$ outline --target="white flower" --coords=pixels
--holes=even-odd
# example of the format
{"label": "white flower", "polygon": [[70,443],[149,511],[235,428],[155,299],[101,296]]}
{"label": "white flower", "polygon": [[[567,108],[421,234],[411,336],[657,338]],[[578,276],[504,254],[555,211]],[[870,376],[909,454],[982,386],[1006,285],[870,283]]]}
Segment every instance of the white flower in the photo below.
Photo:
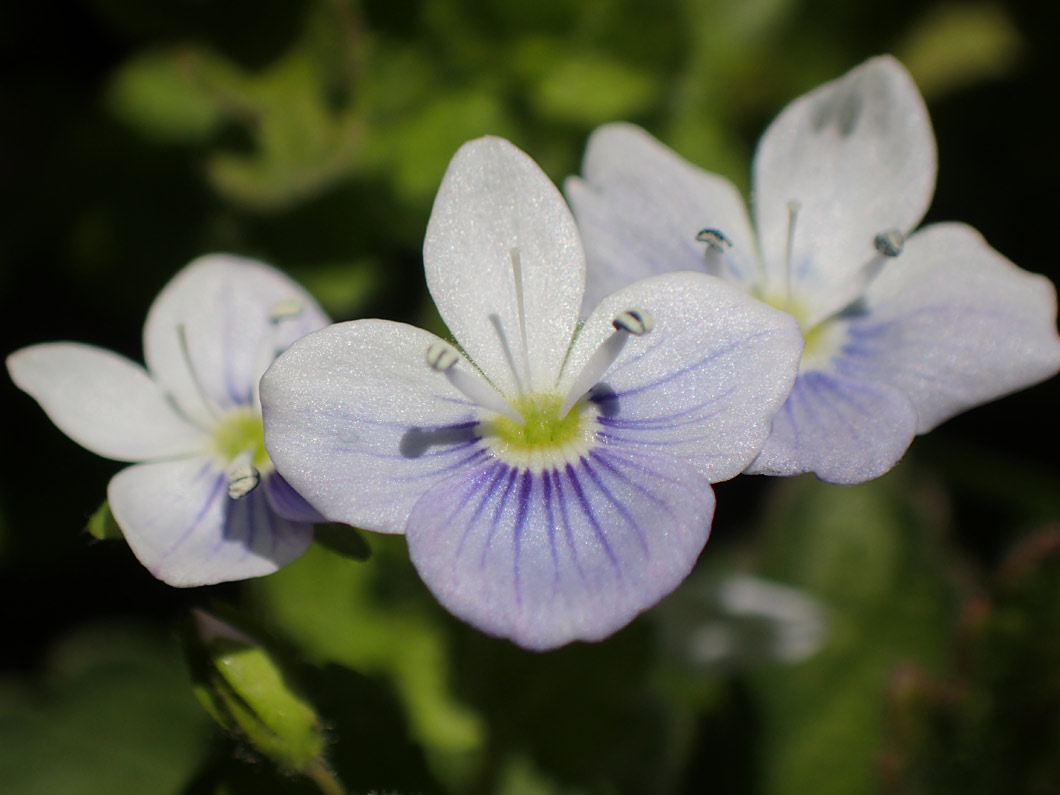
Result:
{"label": "white flower", "polygon": [[603,126],[590,138],[581,179],[571,178],[565,186],[585,241],[589,264],[588,301],[647,275],[693,269],[713,274],[794,315],[802,327],[806,344],[798,379],[750,473],[789,475],[810,471],[829,482],[856,483],[881,475],[898,461],[913,438],[963,410],[1051,377],[1060,367],[1055,291],[1048,279],[1022,271],[988,246],[974,229],[956,223],[934,224],[910,235],[930,204],[936,173],[935,143],[924,103],[906,70],[891,57],[878,57],[793,102],[775,120],[761,139],[753,165],[753,195],[757,245],[740,196],[728,181],[686,163],[639,128],[623,124]]}
{"label": "white flower", "polygon": [[708,483],[735,476],[754,458],[794,378],[801,344],[795,322],[723,283],[697,274],[674,274],[641,282],[611,295],[579,326],[585,275],[585,260],[572,216],[558,191],[530,158],[506,141],[487,137],[468,143],[454,156],[436,198],[423,249],[428,287],[461,352],[424,330],[377,319],[338,324],[305,337],[277,359],[261,381],[266,445],[279,471],[327,518],[378,532],[406,534],[412,561],[431,590],[448,609],[483,630],[537,650],[609,635],[672,590],[690,570],[708,536],[715,501]]}
{"label": "white flower", "polygon": [[72,439],[99,456],[136,463],[113,476],[108,488],[109,507],[135,555],[153,575],[174,586],[192,586],[266,575],[299,556],[312,540],[312,522],[322,520],[275,472],[263,446],[258,380],[274,357],[295,339],[330,322],[311,297],[284,275],[261,263],[224,255],[211,255],[192,262],[171,280],[151,306],[144,329],[146,369],[108,350],[73,342],[44,343],[19,350],[6,359],[12,381],[37,400],[53,422]]}

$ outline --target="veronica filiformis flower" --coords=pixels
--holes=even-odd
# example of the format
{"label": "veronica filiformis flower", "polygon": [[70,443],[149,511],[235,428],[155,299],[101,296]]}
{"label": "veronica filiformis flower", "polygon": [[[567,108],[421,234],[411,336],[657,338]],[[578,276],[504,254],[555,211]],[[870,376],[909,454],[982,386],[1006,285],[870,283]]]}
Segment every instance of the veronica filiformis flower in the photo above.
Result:
{"label": "veronica filiformis flower", "polygon": [[423,248],[427,285],[459,349],[420,329],[385,320],[360,320],[331,326],[296,343],[274,363],[262,381],[266,445],[280,472],[326,517],[366,529],[406,535],[412,561],[428,586],[448,609],[483,630],[537,650],[607,636],[673,589],[690,570],[709,534],[714,502],[709,483],[734,476],[754,457],[794,377],[801,343],[794,321],[723,283],[697,274],[674,274],[644,281],[610,295],[580,324],[586,264],[573,218],[558,191],[530,158],[503,139],[483,138],[464,145],[451,162],[434,204]]}
{"label": "veronica filiformis flower", "polygon": [[7,366],[14,383],[37,400],[53,422],[71,438],[93,453],[119,461],[138,462],[112,477],[107,492],[110,510],[135,555],[153,575],[174,586],[192,586],[266,575],[299,556],[312,540],[312,522],[322,520],[275,471],[264,450],[258,382],[273,358],[295,339],[330,322],[312,298],[289,278],[262,263],[225,255],[209,255],[190,263],[169,282],[152,305],[144,327],[145,368],[109,350],[73,342],[45,343],[24,348],[7,357]]}
{"label": "veronica filiformis flower", "polygon": [[708,272],[795,316],[804,332],[805,350],[793,392],[774,422],[773,432],[749,472],[784,476],[809,471],[826,481],[852,484],[883,474],[899,460],[913,438],[963,410],[1050,377],[1060,366],[1055,291],[1048,279],[1022,271],[989,246],[973,228],[954,223],[933,224],[911,234],[930,204],[936,177],[935,142],[924,103],[906,70],[891,57],[878,57],[791,103],[766,130],[754,158],[752,193],[757,242],[739,194],[727,180],[686,163],[639,128],[624,124],[603,126],[590,137],[581,179],[571,178],[565,187],[582,232],[589,260],[588,301],[650,274],[684,270]]}

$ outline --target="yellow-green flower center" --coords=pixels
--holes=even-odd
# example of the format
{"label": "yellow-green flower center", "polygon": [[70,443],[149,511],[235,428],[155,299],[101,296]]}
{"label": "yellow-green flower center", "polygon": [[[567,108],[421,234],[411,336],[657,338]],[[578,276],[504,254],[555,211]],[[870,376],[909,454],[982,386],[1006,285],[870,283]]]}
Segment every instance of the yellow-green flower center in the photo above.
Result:
{"label": "yellow-green flower center", "polygon": [[214,446],[219,456],[227,463],[245,451],[249,451],[251,456],[251,464],[260,471],[271,466],[264,444],[262,421],[260,413],[251,409],[235,409],[224,416],[214,432]]}
{"label": "yellow-green flower center", "polygon": [[492,423],[492,429],[498,440],[510,448],[523,451],[560,447],[577,438],[583,433],[582,412],[577,405],[562,417],[558,414],[563,399],[557,395],[539,395],[533,398],[522,397],[512,403],[512,407],[522,415],[524,421],[521,423],[502,415],[495,418]]}
{"label": "yellow-green flower center", "polygon": [[828,325],[827,321],[819,322],[809,327],[806,319],[809,315],[805,308],[797,301],[786,296],[779,296],[775,294],[759,294],[755,293],[755,297],[768,305],[794,317],[800,328],[804,341],[804,347],[802,357],[804,363],[809,359],[814,362],[822,353],[822,340],[828,335],[824,334]]}

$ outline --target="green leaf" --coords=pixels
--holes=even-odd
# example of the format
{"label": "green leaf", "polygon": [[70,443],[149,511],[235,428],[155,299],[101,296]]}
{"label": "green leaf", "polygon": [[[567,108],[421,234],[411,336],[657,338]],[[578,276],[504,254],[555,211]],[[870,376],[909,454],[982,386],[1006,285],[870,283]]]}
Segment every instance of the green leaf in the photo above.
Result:
{"label": "green leaf", "polygon": [[110,509],[108,501],[104,501],[89,519],[85,529],[96,539],[101,540],[124,539],[123,534]]}
{"label": "green leaf", "polygon": [[199,143],[208,137],[219,125],[224,115],[217,93],[198,77],[198,56],[190,52],[156,51],[143,54],[123,65],[116,73],[109,88],[108,101],[111,110],[117,117],[149,139],[166,143]]}
{"label": "green leaf", "polygon": [[[381,674],[389,678],[406,707],[413,735],[422,745],[447,753],[466,752],[479,748],[483,730],[477,715],[453,696],[450,681],[452,677],[439,619],[440,610],[423,590],[408,561],[402,538],[373,536],[374,557],[370,565],[357,564],[314,544],[302,558],[271,576],[247,584],[264,617],[277,632],[297,645],[312,664],[340,663],[366,675]],[[392,590],[402,583],[416,583],[412,594]]]}
{"label": "green leaf", "polygon": [[49,655],[47,677],[36,681],[8,677],[0,680],[0,779],[4,792],[33,795],[141,795],[147,781],[151,792],[160,795],[180,793],[204,757],[211,730],[188,687],[185,670],[176,649],[147,630],[113,625],[102,625],[80,630],[63,640]]}
{"label": "green leaf", "polygon": [[280,668],[265,649],[247,634],[211,614],[197,610],[193,613],[193,629],[190,635],[189,650],[197,698],[209,714],[226,730],[237,734],[258,752],[289,772],[306,772],[320,759],[324,744],[319,720],[311,705],[292,690]]}
{"label": "green leaf", "polygon": [[329,550],[345,557],[363,561],[369,559],[371,555],[371,550],[363,536],[354,528],[344,525],[328,523],[314,526],[314,540]]}
{"label": "green leaf", "polygon": [[886,702],[894,673],[911,664],[933,672],[942,668],[955,610],[951,581],[935,528],[927,520],[928,513],[915,501],[916,490],[905,468],[870,483],[851,487],[825,485],[808,476],[786,482],[784,496],[766,522],[763,574],[801,588],[822,602],[830,614],[831,636],[822,651],[805,662],[752,677],[762,706],[764,727],[763,792],[778,795],[812,792],[823,795],[874,791],[878,763],[886,741]]}

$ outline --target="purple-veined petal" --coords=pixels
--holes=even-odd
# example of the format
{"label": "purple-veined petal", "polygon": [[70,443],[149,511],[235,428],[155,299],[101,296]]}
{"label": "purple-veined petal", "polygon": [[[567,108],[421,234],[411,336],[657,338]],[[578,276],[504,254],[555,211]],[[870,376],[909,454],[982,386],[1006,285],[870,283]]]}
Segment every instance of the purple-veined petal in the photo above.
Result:
{"label": "purple-veined petal", "polygon": [[557,647],[574,640],[597,640],[611,634],[673,590],[689,573],[709,534],[715,499],[709,485],[686,464],[658,451],[616,451],[600,445],[582,459],[557,470],[518,470],[493,459],[471,467],[434,486],[415,506],[406,531],[412,561],[434,595],[453,613],[487,633],[509,638],[523,647],[542,650]]}
{"label": "purple-veined petal", "polygon": [[924,433],[960,411],[1047,379],[1060,371],[1060,341],[1056,328],[1057,305],[1055,288],[1047,278],[1022,270],[991,248],[973,228],[958,224],[939,224],[924,228],[909,239],[901,256],[889,263],[867,291],[864,302],[865,313],[848,322],[845,351],[835,364],[837,371],[854,377],[870,378],[901,390],[911,401],[918,415],[917,432]]}
{"label": "purple-veined petal", "polygon": [[313,524],[326,522],[325,518],[317,511],[299,494],[290,486],[278,472],[273,471],[262,477],[261,485],[271,508],[277,515],[293,521]]}
{"label": "purple-veined petal", "polygon": [[530,382],[536,392],[553,387],[578,318],[585,281],[585,260],[575,223],[561,194],[531,158],[504,139],[486,137],[464,144],[452,159],[435,200],[424,243],[424,262],[427,285],[448,328],[472,360],[498,389],[512,397],[523,391],[517,384],[525,382],[527,368],[511,251],[519,252]]}
{"label": "purple-veined petal", "polygon": [[[588,260],[587,282],[584,306],[590,312],[608,293],[649,275],[682,270],[700,271],[752,285],[758,280],[756,246],[743,200],[731,182],[686,162],[639,127],[623,123],[603,125],[591,134],[583,163],[582,178],[570,177],[563,186],[577,220]],[[697,233],[709,228],[723,235],[718,252],[697,239]]]}
{"label": "purple-veined petal", "polygon": [[[280,475],[327,519],[379,532],[402,533],[413,505],[431,486],[460,467],[462,462],[487,455],[475,444],[476,407],[425,362],[427,350],[439,338],[421,329],[384,320],[360,320],[332,325],[293,344],[268,370],[261,383],[266,448]],[[463,359],[457,366],[471,368]]]}
{"label": "purple-veined petal", "polygon": [[305,290],[276,269],[256,261],[228,255],[216,254],[198,258],[183,269],[163,288],[150,309],[144,328],[145,359],[149,370],[188,415],[208,423],[217,409],[255,405],[258,380],[276,355],[300,336],[329,324],[328,318]]}
{"label": "purple-veined petal", "polygon": [[268,575],[301,555],[312,541],[312,525],[280,518],[272,511],[263,490],[257,489],[238,501],[228,498],[226,478],[217,463],[207,458],[197,457],[131,466],[113,477],[108,488],[108,498],[113,515],[135,555],[155,577],[173,586],[188,587]]}
{"label": "purple-veined petal", "polygon": [[59,429],[79,444],[98,455],[122,461],[141,461],[202,452],[210,442],[205,432],[183,418],[167,400],[162,390],[142,367],[111,351],[78,343],[59,342],[34,345],[15,352],[7,358],[8,371],[15,384],[34,398]]}
{"label": "purple-veined petal", "polygon": [[610,295],[585,323],[571,351],[561,382],[562,393],[602,340],[612,332],[611,320],[624,310],[637,309],[649,313],[655,328],[644,336],[630,338],[620,356],[591,394],[601,413],[597,437],[605,444],[655,451],[688,460],[712,483],[738,475],[754,458],[769,432],[772,415],[785,401],[798,370],[803,338],[793,318],[752,298],[731,283],[707,275],[685,272],[651,277]]}
{"label": "purple-veined petal", "polygon": [[748,474],[788,476],[811,471],[824,482],[843,484],[859,483],[878,477],[894,466],[908,448],[916,429],[916,413],[909,400],[893,387],[819,371],[811,371],[799,375],[787,401],[774,418],[772,430],[759,455],[747,470]]}
{"label": "purple-veined petal", "polygon": [[876,235],[895,229],[906,235],[917,225],[931,201],[936,177],[936,147],[926,107],[908,72],[895,59],[884,55],[870,60],[843,76],[816,89],[788,105],[764,133],[754,158],[755,221],[772,292],[782,298],[789,276],[789,201],[798,202],[797,220],[791,242],[790,273],[792,293],[811,325],[843,308],[862,292],[872,268],[865,268],[878,255],[873,245]]}

